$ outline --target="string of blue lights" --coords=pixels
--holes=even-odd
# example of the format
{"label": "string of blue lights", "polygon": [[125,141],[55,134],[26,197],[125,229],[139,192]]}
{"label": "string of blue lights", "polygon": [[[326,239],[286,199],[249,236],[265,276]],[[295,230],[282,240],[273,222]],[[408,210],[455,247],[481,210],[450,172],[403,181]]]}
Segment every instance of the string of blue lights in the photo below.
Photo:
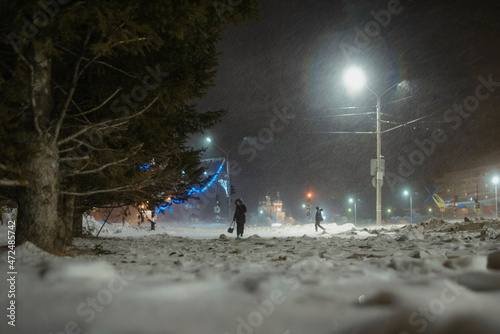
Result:
{"label": "string of blue lights", "polygon": [[167,209],[173,204],[181,204],[188,198],[193,194],[198,193],[202,193],[206,191],[213,183],[217,178],[223,167],[223,164],[221,164],[218,169],[214,176],[211,179],[206,185],[206,186],[200,189],[197,189],[194,187],[191,188],[186,196],[180,199],[173,199],[167,203],[163,206],[159,206],[158,211],[157,209],[156,214]]}

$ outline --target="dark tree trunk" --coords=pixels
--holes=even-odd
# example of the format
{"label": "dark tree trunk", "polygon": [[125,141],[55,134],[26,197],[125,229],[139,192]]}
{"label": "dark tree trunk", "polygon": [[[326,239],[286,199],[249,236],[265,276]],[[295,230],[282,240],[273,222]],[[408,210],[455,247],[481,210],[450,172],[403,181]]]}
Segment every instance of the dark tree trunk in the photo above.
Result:
{"label": "dark tree trunk", "polygon": [[83,235],[83,228],[82,226],[83,222],[82,220],[83,212],[77,208],[75,208],[73,215],[73,226],[72,230],[73,234],[73,237],[82,237]]}
{"label": "dark tree trunk", "polygon": [[59,162],[57,145],[44,137],[35,136],[28,144],[32,152],[29,158],[23,166],[27,173],[26,177],[29,185],[22,191],[19,201],[18,220],[16,230],[16,242],[19,244],[29,241],[45,251],[54,252],[60,252],[64,250],[64,242],[58,230],[63,227],[58,215],[59,179]]}
{"label": "dark tree trunk", "polygon": [[[59,234],[58,238],[64,240],[66,246],[72,245],[73,237],[73,221],[74,211],[75,195],[62,195],[60,198],[60,203],[59,207],[60,211],[60,216],[63,222],[64,228],[62,228]],[[74,191],[74,188],[69,190]]]}
{"label": "dark tree trunk", "polygon": [[65,241],[60,230],[64,230],[64,226],[58,215],[59,185],[59,152],[56,138],[52,132],[54,123],[51,87],[51,59],[47,57],[41,45],[33,45],[32,53],[24,59],[30,64],[31,81],[30,85],[33,128],[30,132],[26,145],[27,156],[25,160],[21,162],[22,169],[26,174],[27,185],[19,197],[18,218],[16,230],[16,242],[20,244],[29,241],[45,251],[59,253],[65,249]]}

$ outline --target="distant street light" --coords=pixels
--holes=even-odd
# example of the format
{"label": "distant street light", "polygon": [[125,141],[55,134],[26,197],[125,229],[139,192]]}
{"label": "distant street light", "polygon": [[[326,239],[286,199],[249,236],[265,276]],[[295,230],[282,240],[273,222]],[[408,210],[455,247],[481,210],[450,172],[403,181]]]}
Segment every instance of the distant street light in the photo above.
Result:
{"label": "distant street light", "polygon": [[498,219],[498,194],[497,189],[499,182],[499,178],[500,177],[496,176],[494,177],[493,177],[492,181],[495,186],[495,219]]}
{"label": "distant street light", "polygon": [[391,209],[387,209],[387,220],[389,220],[389,214],[391,213]]}
{"label": "distant street light", "polygon": [[[228,220],[231,221],[231,189],[230,176],[229,161],[229,157],[227,152],[223,149],[213,142],[214,145],[226,154],[226,163],[227,183],[227,188],[228,206]],[[212,142],[211,138],[207,137],[206,140],[211,143],[213,143]]]}
{"label": "distant street light", "polygon": [[412,225],[412,194],[405,190],[404,193],[405,196],[408,196],[409,194],[410,200],[410,222]]}
{"label": "distant street light", "polygon": [[310,201],[312,197],[312,193],[310,192],[309,191],[306,195],[307,199],[306,214],[308,223],[311,219],[311,208]]}
{"label": "distant street light", "polygon": [[365,77],[363,72],[357,68],[350,68],[345,73],[344,78],[346,85],[354,89],[358,89],[365,87],[373,94],[374,94],[377,100],[376,109],[376,124],[377,146],[377,151],[375,172],[376,178],[376,225],[382,225],[382,196],[381,187],[382,187],[384,171],[381,166],[382,157],[381,150],[381,121],[380,117],[381,113],[381,97],[398,84],[395,84],[380,94],[375,93],[372,89],[365,85]]}
{"label": "distant street light", "polygon": [[354,225],[357,225],[357,215],[356,204],[356,200],[352,199],[354,198],[349,198],[349,202],[354,204]]}

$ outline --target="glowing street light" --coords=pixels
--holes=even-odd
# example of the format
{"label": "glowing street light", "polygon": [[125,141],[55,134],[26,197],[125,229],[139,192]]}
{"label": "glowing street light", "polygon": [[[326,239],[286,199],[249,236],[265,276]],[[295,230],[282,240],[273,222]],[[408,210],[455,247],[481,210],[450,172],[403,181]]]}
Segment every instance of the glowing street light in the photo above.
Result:
{"label": "glowing street light", "polygon": [[391,209],[387,209],[387,220],[389,220],[389,216],[391,212]]}
{"label": "glowing street light", "polygon": [[381,140],[381,97],[391,89],[399,84],[395,84],[380,94],[375,93],[372,89],[365,85],[365,75],[359,68],[349,68],[345,73],[344,78],[346,85],[353,89],[358,89],[365,87],[377,98],[376,111],[376,126],[377,146],[376,165],[375,169],[376,181],[375,188],[376,186],[376,225],[382,225],[382,194],[381,189],[383,182],[384,171],[382,167]]}
{"label": "glowing street light", "polygon": [[[226,154],[226,163],[227,183],[227,188],[228,206],[228,220],[231,221],[231,189],[230,176],[229,161],[229,157],[227,152],[223,149],[213,142],[214,145]],[[213,143],[212,142],[211,138],[208,137],[206,138],[207,142]]]}
{"label": "glowing street light", "polygon": [[405,190],[404,193],[405,196],[408,196],[409,194],[410,200],[410,222],[412,225],[412,194]]}
{"label": "glowing street light", "polygon": [[365,84],[365,78],[364,74],[360,69],[356,68],[352,67],[354,68],[350,68],[345,72],[344,77],[346,83],[349,87],[354,89],[358,89],[362,88]]}
{"label": "glowing street light", "polygon": [[500,177],[496,176],[494,177],[493,177],[492,181],[495,186],[495,218],[498,219],[498,194],[497,189],[499,182],[499,178]]}
{"label": "glowing street light", "polygon": [[354,204],[354,225],[357,225],[357,215],[356,204],[356,200],[352,199],[354,198],[349,198],[349,202]]}

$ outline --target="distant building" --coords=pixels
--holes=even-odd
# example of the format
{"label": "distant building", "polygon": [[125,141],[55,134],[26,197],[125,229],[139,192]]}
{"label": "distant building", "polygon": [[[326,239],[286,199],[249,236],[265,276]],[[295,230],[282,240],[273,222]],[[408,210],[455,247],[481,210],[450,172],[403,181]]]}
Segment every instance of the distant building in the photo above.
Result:
{"label": "distant building", "polygon": [[258,209],[259,211],[259,215],[271,215],[274,209],[271,201],[271,197],[269,196],[265,196],[265,199],[261,201],[259,201],[259,205]]}
{"label": "distant building", "polygon": [[[485,158],[474,160],[474,166],[469,166],[456,169],[445,173],[440,177],[435,179],[436,186],[439,186],[437,193],[442,197],[446,204],[463,203],[465,207],[461,209],[456,209],[458,217],[469,213],[474,207],[476,200],[480,202],[481,205],[479,214],[486,216],[493,216],[495,208],[495,188],[492,182],[493,176],[500,176],[500,154],[496,153]],[[465,205],[468,201],[471,205]]]}
{"label": "distant building", "polygon": [[272,221],[272,223],[279,223],[283,224],[289,220],[293,222],[293,220],[291,217],[287,218],[285,212],[282,201],[280,198],[280,194],[281,193],[277,192],[276,200],[272,201],[270,196],[265,195],[265,199],[259,202],[259,216],[266,217]]}
{"label": "distant building", "polygon": [[273,214],[274,222],[278,222],[283,224],[285,221],[285,213],[283,209],[283,203],[280,197],[279,190],[277,193],[277,198],[273,203]]}

